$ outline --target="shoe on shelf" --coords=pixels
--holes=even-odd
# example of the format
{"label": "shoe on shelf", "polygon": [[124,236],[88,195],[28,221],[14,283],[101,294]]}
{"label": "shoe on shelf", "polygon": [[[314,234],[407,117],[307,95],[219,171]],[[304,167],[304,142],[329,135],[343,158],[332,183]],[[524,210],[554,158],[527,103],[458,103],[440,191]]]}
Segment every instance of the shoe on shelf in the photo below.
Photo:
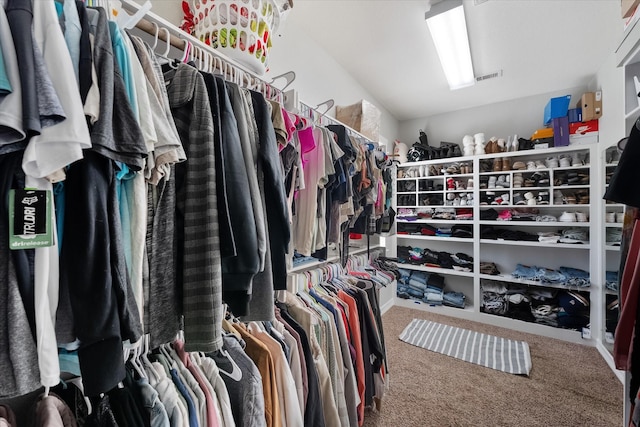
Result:
{"label": "shoe on shelf", "polygon": [[495,176],[491,176],[490,178],[489,176],[488,187],[490,189],[495,189],[496,187],[496,183],[498,178]]}
{"label": "shoe on shelf", "polygon": [[531,161],[528,161],[526,165],[526,169],[529,170],[534,170],[536,169],[536,165],[535,162]]}
{"label": "shoe on shelf", "polygon": [[624,221],[624,212],[617,212],[616,215],[616,220],[615,222],[619,223],[623,223]]}
{"label": "shoe on shelf", "polygon": [[589,204],[590,202],[590,196],[588,191],[586,190],[582,190],[580,191],[576,191],[575,194],[577,201],[578,204]]}
{"label": "shoe on shelf", "polygon": [[522,173],[514,173],[513,180],[513,187],[516,188],[521,188],[523,185],[524,180],[523,177]]}
{"label": "shoe on shelf", "polygon": [[563,193],[559,190],[555,190],[553,194],[553,204],[555,205],[559,205],[563,204],[564,197]]}
{"label": "shoe on shelf", "polygon": [[537,160],[535,161],[536,169],[546,169],[547,167],[541,160]]}
{"label": "shoe on shelf", "polygon": [[471,177],[469,180],[468,178],[467,185],[467,190],[469,190],[473,189],[474,185],[474,181]]}
{"label": "shoe on shelf", "polygon": [[564,168],[571,167],[571,157],[567,155],[564,154],[559,156],[559,166]]}
{"label": "shoe on shelf", "polygon": [[576,212],[575,215],[578,222],[588,222],[589,219],[587,214],[583,212]]}
{"label": "shoe on shelf", "polygon": [[531,192],[526,192],[525,194],[524,192],[524,197],[527,201],[527,204],[529,200],[536,200],[534,199],[535,195]]}
{"label": "shoe on shelf", "polygon": [[520,193],[514,193],[513,196],[513,201],[512,201],[514,205],[526,205],[527,202],[525,200]]}
{"label": "shoe on shelf", "polygon": [[505,193],[500,196],[501,200],[502,200],[500,204],[504,205],[508,205],[510,204],[509,199],[510,197],[508,193]]}
{"label": "shoe on shelf", "polygon": [[545,163],[547,167],[548,168],[556,168],[559,166],[558,159],[555,157],[549,157],[545,159]]}
{"label": "shoe on shelf", "polygon": [[507,157],[504,157],[502,161],[502,171],[509,171],[512,169],[512,165],[511,158]]}
{"label": "shoe on shelf", "polygon": [[447,166],[445,170],[447,174],[460,174],[460,166],[458,163],[454,163],[448,166]]}
{"label": "shoe on shelf", "polygon": [[547,191],[541,191],[539,192],[538,193],[537,200],[537,204],[542,205],[548,205],[550,202],[549,192]]}
{"label": "shoe on shelf", "polygon": [[503,159],[501,158],[495,158],[493,161],[493,171],[496,172],[502,171],[502,167]]}
{"label": "shoe on shelf", "polygon": [[567,212],[565,211],[559,216],[558,221],[563,222],[575,222],[577,221],[576,214],[573,212]]}
{"label": "shoe on shelf", "polygon": [[525,180],[524,178],[524,187],[534,187],[536,183],[535,180],[534,180],[530,178],[526,178]]}
{"label": "shoe on shelf", "polygon": [[505,175],[500,175],[497,179],[496,183],[495,184],[496,188],[507,188],[509,187],[509,183],[508,183]]}
{"label": "shoe on shelf", "polygon": [[521,161],[517,161],[512,164],[512,169],[515,170],[523,170],[527,169],[527,165],[523,162]]}
{"label": "shoe on shelf", "polygon": [[617,217],[617,213],[615,212],[607,212],[605,217],[606,219],[606,223],[615,223],[617,222],[616,217]]}
{"label": "shoe on shelf", "polygon": [[491,172],[493,169],[493,164],[492,160],[488,159],[481,159],[479,164],[480,168],[480,172]]}
{"label": "shoe on shelf", "polygon": [[581,154],[577,152],[574,152],[571,157],[571,166],[579,166],[584,164]]}
{"label": "shoe on shelf", "polygon": [[577,204],[577,200],[575,196],[573,195],[566,195],[563,199],[563,204],[569,205],[573,205]]}

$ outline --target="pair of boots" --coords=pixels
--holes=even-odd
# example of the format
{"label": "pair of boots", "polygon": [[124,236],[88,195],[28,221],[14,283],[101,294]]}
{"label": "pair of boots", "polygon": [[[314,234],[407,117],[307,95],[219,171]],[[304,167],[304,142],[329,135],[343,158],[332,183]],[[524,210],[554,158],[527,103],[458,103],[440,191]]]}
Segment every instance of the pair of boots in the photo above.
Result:
{"label": "pair of boots", "polygon": [[494,172],[505,171],[510,171],[511,169],[511,158],[507,157],[503,158],[497,158],[493,160],[493,170]]}

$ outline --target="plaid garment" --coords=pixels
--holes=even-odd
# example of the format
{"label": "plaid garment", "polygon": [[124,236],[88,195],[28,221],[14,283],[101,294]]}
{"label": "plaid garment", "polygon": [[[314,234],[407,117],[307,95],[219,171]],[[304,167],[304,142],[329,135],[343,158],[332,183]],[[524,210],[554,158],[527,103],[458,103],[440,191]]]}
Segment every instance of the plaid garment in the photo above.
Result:
{"label": "plaid garment", "polygon": [[207,92],[203,78],[195,68],[185,64],[179,64],[177,69],[167,71],[165,75],[169,100],[177,129],[187,157],[187,161],[176,165],[176,234],[177,252],[176,269],[177,285],[182,291],[182,305],[186,350],[210,352],[221,348],[222,294],[221,261],[218,222],[214,144],[214,126]]}

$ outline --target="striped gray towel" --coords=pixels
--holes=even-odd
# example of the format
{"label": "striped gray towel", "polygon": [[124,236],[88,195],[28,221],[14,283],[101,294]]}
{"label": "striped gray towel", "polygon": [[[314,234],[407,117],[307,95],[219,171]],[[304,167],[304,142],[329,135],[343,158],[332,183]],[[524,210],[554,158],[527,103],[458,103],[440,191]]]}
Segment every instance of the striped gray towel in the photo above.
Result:
{"label": "striped gray towel", "polygon": [[513,374],[528,376],[532,366],[528,343],[521,341],[515,341],[442,324],[427,320],[413,319],[401,334],[399,339],[407,343],[436,352],[489,368]]}

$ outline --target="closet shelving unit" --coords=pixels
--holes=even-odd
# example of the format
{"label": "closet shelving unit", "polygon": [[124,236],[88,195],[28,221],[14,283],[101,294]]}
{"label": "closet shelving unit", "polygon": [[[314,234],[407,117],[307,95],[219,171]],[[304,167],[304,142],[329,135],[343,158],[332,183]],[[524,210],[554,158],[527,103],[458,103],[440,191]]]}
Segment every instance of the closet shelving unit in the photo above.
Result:
{"label": "closet shelving unit", "polygon": [[[465,293],[466,309],[429,305],[423,302],[396,298],[397,305],[437,312],[569,341],[596,345],[590,330],[580,331],[552,327],[482,312],[482,282],[488,280],[511,284],[552,289],[570,289],[588,293],[591,301],[590,319],[601,319],[599,296],[604,288],[604,272],[597,261],[600,251],[599,219],[593,212],[593,200],[601,200],[600,185],[593,185],[601,176],[597,146],[590,144],[512,152],[404,163],[398,166],[396,205],[398,210],[397,226],[400,231],[405,224],[427,224],[435,228],[466,224],[472,226],[474,238],[462,238],[400,234],[395,235],[397,246],[409,246],[453,253],[461,252],[474,257],[474,267],[472,272],[399,263],[400,268],[433,272],[445,276],[445,291],[451,290]],[[556,269],[562,266],[574,267],[590,272],[591,286],[583,288],[570,287],[514,278],[510,275],[518,263]],[[531,233],[559,231],[571,228],[587,232],[589,240],[582,243],[544,243],[535,241],[494,240],[480,237],[486,227]],[[483,212],[493,209],[499,211],[532,207],[538,210],[538,216],[546,215],[558,218],[565,212],[584,214],[569,222],[553,222],[480,219]],[[402,219],[402,208],[410,209],[415,213],[429,209],[473,209],[473,220],[447,220],[426,218]],[[487,197],[492,191],[496,197],[506,194],[509,201],[518,193],[532,192],[536,201],[540,192],[548,192],[548,204],[523,205],[511,203],[493,204]],[[534,170],[481,171],[481,164],[497,159],[510,158],[512,166],[516,161],[528,162],[537,160],[543,163]],[[480,261],[495,262],[501,274],[496,276],[480,273]],[[423,194],[442,194],[444,203],[435,205],[418,203]],[[503,188],[480,188],[481,183],[487,183],[493,176],[497,182],[501,175],[508,184]],[[446,189],[449,178],[467,184],[473,180],[473,189]],[[471,173],[446,173],[447,168],[453,164],[466,164]],[[455,198],[460,192],[471,194],[472,204],[459,205]],[[531,178],[534,173],[542,176],[542,184],[524,187],[524,180]],[[574,164],[559,166],[560,155],[578,159]],[[442,190],[424,190],[430,181],[443,184]],[[515,174],[523,174],[523,187],[513,188]],[[558,165],[543,164],[549,156],[558,159]],[[580,179],[578,184],[568,185],[568,175]],[[454,194],[453,200],[446,200],[449,193]],[[413,191],[399,191],[408,188]]]}

